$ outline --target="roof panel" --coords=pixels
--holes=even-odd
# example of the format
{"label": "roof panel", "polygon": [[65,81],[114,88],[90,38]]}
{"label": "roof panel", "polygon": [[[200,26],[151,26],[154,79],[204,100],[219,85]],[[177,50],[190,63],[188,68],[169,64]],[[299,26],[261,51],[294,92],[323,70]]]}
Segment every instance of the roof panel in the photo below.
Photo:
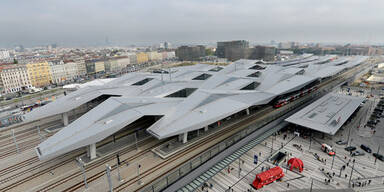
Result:
{"label": "roof panel", "polygon": [[334,93],[329,93],[293,115],[286,119],[288,122],[329,134],[334,135],[337,131],[347,120],[352,114],[359,106],[364,99],[359,97],[347,96]]}

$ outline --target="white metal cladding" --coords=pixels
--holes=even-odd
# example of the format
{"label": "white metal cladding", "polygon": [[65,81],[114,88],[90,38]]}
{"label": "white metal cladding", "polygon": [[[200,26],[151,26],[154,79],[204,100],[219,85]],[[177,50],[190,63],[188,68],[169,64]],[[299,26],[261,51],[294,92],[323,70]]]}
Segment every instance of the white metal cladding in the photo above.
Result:
{"label": "white metal cladding", "polygon": [[359,97],[350,96],[333,93],[329,93],[316,101],[310,105],[299,111],[285,120],[288,122],[329,134],[334,135],[337,131],[347,120],[359,106],[364,99]]}
{"label": "white metal cladding", "polygon": [[[25,121],[32,121],[70,111],[102,95],[117,95],[121,97],[111,97],[100,104],[39,145],[40,152],[39,157],[43,159],[51,158],[90,144],[98,142],[118,131],[143,116],[150,115],[163,116],[146,130],[159,139],[162,139],[198,129],[252,106],[267,104],[277,96],[298,90],[320,78],[324,78],[345,69],[363,62],[368,57],[343,57],[331,62],[320,64],[316,61],[329,60],[330,56],[316,57],[310,55],[296,61],[296,63],[308,63],[307,69],[290,60],[289,65],[267,65],[255,60],[239,60],[227,66],[221,66],[202,64],[165,69],[166,73],[131,73],[99,86],[87,86],[54,101],[25,115]],[[170,94],[188,89],[188,97],[166,97]],[[195,77],[202,75],[207,79],[196,80]],[[334,67],[344,60],[349,62]],[[258,72],[256,76],[248,76],[254,72]],[[316,65],[322,67],[312,67]]]}

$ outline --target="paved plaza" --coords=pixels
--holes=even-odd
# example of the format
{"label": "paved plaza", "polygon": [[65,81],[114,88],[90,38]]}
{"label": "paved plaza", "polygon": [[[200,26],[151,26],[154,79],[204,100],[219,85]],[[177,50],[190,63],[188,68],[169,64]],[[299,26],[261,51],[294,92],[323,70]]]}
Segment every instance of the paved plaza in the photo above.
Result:
{"label": "paved plaza", "polygon": [[[211,183],[213,188],[207,187],[200,191],[235,191],[256,191],[250,185],[255,178],[255,175],[270,167],[275,167],[267,159],[278,151],[289,154],[278,166],[283,167],[285,175],[283,179],[265,186],[257,191],[284,191],[303,189],[309,189],[312,183],[313,189],[344,189],[350,186],[356,191],[384,191],[383,181],[384,171],[384,163],[379,160],[376,161],[372,155],[367,153],[363,156],[351,157],[349,153],[343,149],[347,146],[334,143],[348,134],[348,124],[343,129],[339,130],[336,136],[332,138],[328,136],[323,137],[320,133],[314,135],[313,139],[296,136],[291,132],[282,132],[276,136],[272,136],[242,156],[240,160],[235,161],[229,168],[223,170],[209,181],[208,187]],[[304,171],[301,173],[295,170],[293,171],[287,170],[286,161],[292,157],[296,157],[302,159],[304,163]],[[360,138],[359,140],[355,139],[353,144],[361,151],[359,142],[369,141],[371,137],[362,137],[358,135],[358,130],[351,131],[351,138]],[[326,143],[333,146],[337,154],[334,158],[321,151],[321,143]],[[254,165],[254,155],[258,155],[258,164]],[[323,161],[317,160],[314,155],[316,152]],[[302,150],[292,145],[300,145]],[[364,182],[364,187],[358,187],[359,181],[362,186]],[[325,175],[329,172],[332,178]],[[347,167],[344,170],[340,171],[343,166]],[[370,145],[373,151],[376,152],[374,147]],[[352,166],[354,169],[351,178]],[[355,159],[355,165],[352,164]],[[239,172],[239,166],[241,171]]]}

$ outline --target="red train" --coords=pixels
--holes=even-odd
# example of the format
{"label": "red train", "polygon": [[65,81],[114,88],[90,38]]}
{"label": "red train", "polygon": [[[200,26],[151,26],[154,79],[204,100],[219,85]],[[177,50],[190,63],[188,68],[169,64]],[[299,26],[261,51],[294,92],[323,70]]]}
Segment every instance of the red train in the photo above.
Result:
{"label": "red train", "polygon": [[283,106],[304,96],[312,92],[317,90],[318,89],[317,86],[312,87],[307,89],[305,89],[297,93],[287,96],[284,98],[279,99],[273,106],[275,107],[273,108],[278,108]]}
{"label": "red train", "polygon": [[251,185],[253,188],[258,189],[262,188],[265,185],[267,185],[277,180],[278,180],[285,176],[284,175],[283,170],[278,166],[275,167],[270,169],[264,172],[257,174],[255,179]]}

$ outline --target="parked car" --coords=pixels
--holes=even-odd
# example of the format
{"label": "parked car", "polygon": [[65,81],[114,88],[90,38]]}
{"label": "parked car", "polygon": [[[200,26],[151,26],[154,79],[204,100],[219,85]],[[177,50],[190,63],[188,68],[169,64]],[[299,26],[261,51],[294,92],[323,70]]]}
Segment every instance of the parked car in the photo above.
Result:
{"label": "parked car", "polygon": [[371,124],[366,124],[366,126],[371,128],[375,128],[375,125]]}
{"label": "parked car", "polygon": [[384,113],[383,112],[378,110],[374,110],[372,114],[380,116]]}
{"label": "parked car", "polygon": [[357,156],[363,156],[365,153],[361,151],[355,150],[357,151],[353,152],[351,156],[354,156],[352,157]]}
{"label": "parked car", "polygon": [[384,156],[380,154],[376,153],[373,153],[373,156],[381,161],[384,161]]}
{"label": "parked car", "polygon": [[346,149],[344,150],[351,152],[357,149],[357,148],[353,146],[349,146],[343,149]]}
{"label": "parked car", "polygon": [[380,119],[373,117],[369,119],[369,121],[373,121],[377,123],[380,122]]}
{"label": "parked car", "polygon": [[373,113],[374,114],[382,115],[383,112],[376,110],[374,110]]}
{"label": "parked car", "polygon": [[363,144],[359,147],[368,153],[371,153],[372,151],[369,147]]}
{"label": "parked car", "polygon": [[349,142],[340,140],[335,142],[337,143],[335,144],[341,145],[345,145]]}
{"label": "parked car", "polygon": [[331,156],[335,155],[335,152],[334,152],[332,147],[326,144],[322,144],[321,148],[323,152],[324,152]]}

